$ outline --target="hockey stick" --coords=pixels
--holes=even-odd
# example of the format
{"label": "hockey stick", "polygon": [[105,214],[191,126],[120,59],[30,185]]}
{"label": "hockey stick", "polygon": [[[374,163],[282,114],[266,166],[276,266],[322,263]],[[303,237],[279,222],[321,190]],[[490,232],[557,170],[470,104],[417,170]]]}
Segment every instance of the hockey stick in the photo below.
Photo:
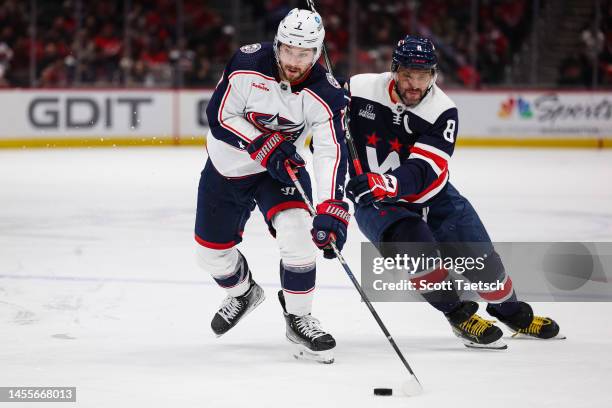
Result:
{"label": "hockey stick", "polygon": [[[409,381],[403,384],[403,391],[408,395],[416,395],[421,393],[423,389],[418,379],[399,348],[384,324],[357,280],[351,270],[343,256],[333,240],[329,242],[336,256],[349,278],[360,295],[362,300],[366,305],[382,331],[402,362],[405,367],[411,375]],[[299,192],[308,208],[309,212],[312,217],[316,216],[316,211],[291,166],[287,161],[285,167],[293,183]]]}
{"label": "hockey stick", "polygon": [[[357,176],[363,174],[362,168],[355,145],[354,140],[350,132],[349,125],[349,108],[348,103],[347,105],[343,121],[345,129],[345,137],[346,143],[349,149],[349,154],[355,170]],[[329,58],[325,44],[323,41],[322,48],[326,67],[330,75],[334,76],[330,59]],[[312,12],[319,14],[314,7],[314,0],[306,0]]]}

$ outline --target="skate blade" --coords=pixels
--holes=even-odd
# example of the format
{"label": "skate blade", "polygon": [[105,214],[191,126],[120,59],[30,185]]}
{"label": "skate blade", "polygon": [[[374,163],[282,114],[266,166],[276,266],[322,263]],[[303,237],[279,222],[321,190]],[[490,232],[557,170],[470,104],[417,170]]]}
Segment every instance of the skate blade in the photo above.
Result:
{"label": "skate blade", "polygon": [[215,332],[215,337],[218,338],[222,336],[230,331],[234,328],[235,328],[238,323],[242,320],[252,311],[265,300],[265,294],[262,290],[262,295],[260,299],[252,305],[238,321],[230,329],[223,333],[217,334]]}
{"label": "skate blade", "polygon": [[305,360],[314,361],[325,364],[332,364],[334,361],[333,350],[318,351],[314,351],[309,349],[305,346],[301,344],[297,344],[289,340],[292,344],[293,349],[292,353],[295,359],[300,360]]}
{"label": "skate blade", "polygon": [[504,350],[508,348],[507,344],[501,340],[497,340],[491,343],[487,344],[482,344],[476,343],[463,339],[462,340],[464,344],[467,348],[475,349],[488,350]]}
{"label": "skate blade", "polygon": [[511,338],[513,339],[524,340],[531,340],[548,341],[561,340],[565,340],[566,336],[561,333],[559,333],[555,336],[547,339],[528,335],[529,334],[520,333],[516,333],[512,334]]}
{"label": "skate blade", "polygon": [[476,343],[463,337],[457,330],[453,328],[453,332],[457,338],[459,338],[467,348],[479,349],[492,350],[504,350],[508,348],[506,344],[503,340],[499,339],[491,343],[486,344]]}

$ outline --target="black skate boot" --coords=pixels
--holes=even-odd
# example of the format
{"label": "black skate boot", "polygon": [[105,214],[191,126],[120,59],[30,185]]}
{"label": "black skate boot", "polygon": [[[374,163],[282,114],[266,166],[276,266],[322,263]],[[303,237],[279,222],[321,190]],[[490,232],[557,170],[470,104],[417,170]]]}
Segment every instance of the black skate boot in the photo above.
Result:
{"label": "black skate boot", "polygon": [[250,278],[250,286],[247,292],[243,295],[237,297],[227,296],[224,300],[220,308],[211,321],[211,328],[218,338],[232,328],[245,316],[262,302],[266,298],[262,288]]}
{"label": "black skate boot", "polygon": [[295,345],[294,356],[296,359],[303,358],[316,361],[327,364],[334,363],[333,350],[336,344],[335,340],[331,334],[327,333],[321,328],[318,320],[309,314],[302,316],[298,316],[287,313],[283,291],[281,289],[278,293],[279,301],[283,309],[286,325],[286,336],[289,341]]}
{"label": "black skate boot", "polygon": [[493,349],[497,350],[506,349],[507,345],[501,340],[503,333],[501,329],[493,324],[495,321],[489,321],[484,319],[477,314],[478,306],[477,302],[468,301],[464,301],[454,310],[445,314],[456,336],[460,338],[466,347],[470,348],[489,349]]}
{"label": "black skate boot", "polygon": [[547,317],[535,316],[530,305],[524,302],[518,302],[519,306],[519,310],[511,316],[504,316],[497,311],[490,305],[487,306],[487,312],[498,319],[515,332],[511,337],[528,337],[540,339],[565,339],[565,336],[559,334],[560,329],[557,323],[553,320]]}

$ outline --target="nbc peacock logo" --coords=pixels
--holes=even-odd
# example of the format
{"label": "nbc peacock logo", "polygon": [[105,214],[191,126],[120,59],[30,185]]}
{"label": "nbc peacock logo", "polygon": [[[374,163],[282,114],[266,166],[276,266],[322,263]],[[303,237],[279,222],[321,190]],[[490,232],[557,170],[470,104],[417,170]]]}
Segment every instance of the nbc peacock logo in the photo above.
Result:
{"label": "nbc peacock logo", "polygon": [[525,99],[519,96],[518,98],[510,97],[506,100],[502,102],[499,110],[498,115],[500,118],[507,119],[511,117],[515,111],[518,112],[519,117],[523,119],[529,119],[533,117],[533,113],[531,108],[531,104]]}

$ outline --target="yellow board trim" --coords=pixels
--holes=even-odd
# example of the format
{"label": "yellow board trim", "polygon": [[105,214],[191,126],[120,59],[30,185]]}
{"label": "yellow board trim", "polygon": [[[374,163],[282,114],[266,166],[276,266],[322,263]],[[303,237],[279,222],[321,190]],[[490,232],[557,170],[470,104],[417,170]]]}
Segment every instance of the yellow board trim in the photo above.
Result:
{"label": "yellow board trim", "polygon": [[492,148],[507,147],[532,148],[612,148],[612,139],[596,138],[558,138],[554,139],[536,138],[522,138],[518,139],[509,137],[505,138],[467,138],[463,137],[458,139],[457,146],[466,147],[488,147]]}
{"label": "yellow board trim", "polygon": [[[135,138],[131,136],[123,137],[101,138],[84,137],[37,139],[28,138],[18,139],[0,139],[0,149],[50,148],[85,147],[153,147],[184,146],[205,146],[205,140],[204,136],[187,136],[176,139],[169,137],[149,137]],[[532,138],[474,138],[460,137],[456,146],[465,147],[474,147],[497,148],[509,147],[526,148],[612,148],[612,139],[582,138],[564,138],[554,139]]]}

